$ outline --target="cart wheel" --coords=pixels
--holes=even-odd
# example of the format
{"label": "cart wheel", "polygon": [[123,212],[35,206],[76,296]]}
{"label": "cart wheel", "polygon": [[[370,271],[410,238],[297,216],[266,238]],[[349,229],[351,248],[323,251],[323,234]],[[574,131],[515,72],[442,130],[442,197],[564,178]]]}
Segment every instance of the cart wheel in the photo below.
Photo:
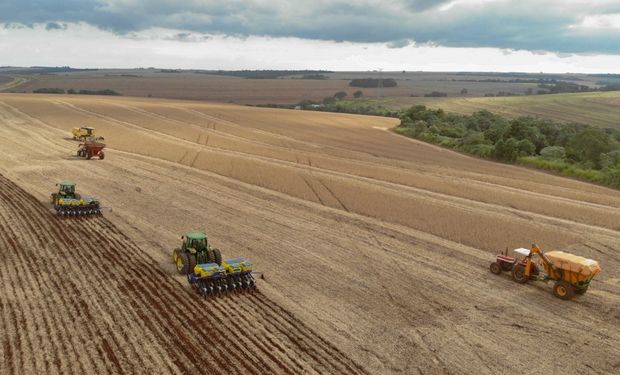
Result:
{"label": "cart wheel", "polygon": [[492,273],[498,275],[502,273],[502,269],[500,265],[496,262],[494,262],[490,264],[489,268]]}
{"label": "cart wheel", "polygon": [[103,152],[100,152],[99,155],[99,159],[102,160],[104,159],[105,155]]}
{"label": "cart wheel", "polygon": [[567,282],[562,280],[558,280],[554,285],[553,290],[554,295],[559,298],[565,300],[571,300],[574,295],[574,291],[575,293],[573,286]]}
{"label": "cart wheel", "polygon": [[525,266],[518,264],[519,265],[515,265],[512,271],[512,276],[515,281],[519,283],[525,283],[529,280],[528,279],[525,274]]}

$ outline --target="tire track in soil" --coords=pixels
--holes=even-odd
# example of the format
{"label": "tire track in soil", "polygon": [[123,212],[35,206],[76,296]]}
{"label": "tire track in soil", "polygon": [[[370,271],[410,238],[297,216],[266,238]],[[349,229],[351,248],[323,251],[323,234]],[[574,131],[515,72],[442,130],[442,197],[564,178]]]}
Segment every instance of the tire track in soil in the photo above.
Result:
{"label": "tire track in soil", "polygon": [[[45,358],[45,372],[50,374],[52,363],[55,367],[56,373],[63,373],[63,370],[58,353],[63,352],[62,345],[52,333],[53,326],[50,322],[50,317],[46,314],[38,314],[35,312],[41,312],[46,310],[46,296],[40,293],[45,287],[40,281],[40,277],[33,276],[28,270],[23,267],[27,263],[19,262],[17,267],[12,267],[16,269],[18,277],[23,278],[24,282],[17,285],[29,285],[36,284],[35,289],[30,289],[31,293],[36,294],[31,296],[28,300],[32,306],[29,310],[34,311],[36,316],[43,320],[42,324],[44,331],[38,329],[39,335],[38,343],[45,342],[45,337],[51,341],[44,352]],[[23,258],[32,258],[35,256],[30,249],[17,249],[18,255]],[[8,233],[10,229],[0,226],[0,230],[5,233]]]}
{"label": "tire track in soil", "polygon": [[[219,327],[219,325],[225,323],[221,319],[220,317],[219,319],[215,324],[211,323],[210,324],[216,326],[214,327]],[[197,297],[189,292],[190,298],[194,299]],[[234,327],[235,325],[235,321],[233,320],[229,322],[229,324],[233,324]],[[286,370],[287,373],[290,373],[290,369],[285,368],[281,370]],[[186,303],[185,300],[178,300],[179,303]],[[220,313],[223,311],[218,311],[216,308],[216,310],[212,312],[216,312]],[[240,348],[240,350],[248,350],[243,347]],[[163,276],[166,277],[166,275],[162,273]],[[226,334],[225,332],[221,334]],[[138,250],[139,252],[139,249],[135,249]]]}
{"label": "tire track in soil", "polygon": [[[4,203],[8,203],[9,209],[22,211],[22,218],[16,220],[19,228],[27,228],[29,233],[49,233],[59,244],[57,258],[44,261],[25,251],[17,261],[41,269],[46,263],[51,274],[71,274],[75,282],[51,276],[47,287],[51,292],[60,291],[62,295],[80,295],[80,288],[88,284],[88,276],[104,269],[114,273],[110,276],[125,282],[124,286],[119,283],[120,294],[132,299],[131,309],[121,304],[112,283],[103,282],[97,285],[97,290],[106,304],[94,307],[105,308],[109,302],[115,311],[124,306],[127,311],[120,313],[121,323],[129,323],[134,313],[143,324],[129,324],[129,328],[148,329],[160,345],[182,372],[205,371],[205,365],[214,361],[221,365],[237,364],[233,371],[247,373],[299,373],[308,370],[323,373],[366,373],[361,367],[355,365],[332,346],[309,330],[299,321],[290,320],[280,307],[262,311],[263,307],[254,298],[266,299],[259,293],[245,293],[214,301],[199,299],[185,287],[181,287],[162,270],[121,232],[104,218],[69,220],[63,221],[55,216],[35,199],[0,176],[0,192]],[[76,306],[72,306],[69,298],[61,298],[63,308],[70,314],[69,319],[76,321],[82,314],[90,323],[70,337],[57,334],[56,352],[74,351],[90,337],[102,337],[97,353],[89,352],[87,356],[80,356],[81,372],[123,372],[127,366],[138,361],[135,344],[124,335],[108,333],[114,328],[108,324],[91,324],[96,319],[87,304],[92,296],[86,292]],[[263,317],[258,335],[237,341],[226,342],[227,331],[257,331],[254,319]],[[55,260],[70,252],[61,248],[73,249],[79,263],[76,267]],[[43,287],[40,282],[42,275],[37,273],[22,281]],[[97,368],[90,358],[108,358],[107,368]],[[60,323],[59,331],[74,327],[66,320],[56,320],[54,324]],[[135,305],[154,306],[158,314],[147,313]],[[25,358],[19,363],[11,362],[11,366],[19,368],[25,364]],[[211,372],[226,371],[225,367],[212,367]],[[134,294],[128,295],[129,284],[135,288]],[[205,316],[196,316],[193,311],[205,311]],[[38,324],[50,326],[52,320],[45,320]],[[9,320],[12,312],[4,314],[4,322]],[[62,362],[56,370],[65,373]],[[22,316],[20,320],[25,322],[33,317]],[[8,343],[9,350],[14,358],[15,351]],[[122,262],[117,261],[120,253],[125,257]],[[23,215],[24,211],[33,211],[33,215]],[[16,352],[24,350],[20,342]],[[215,341],[205,345],[206,338]],[[145,287],[153,284],[160,288]],[[79,241],[87,237],[90,241]],[[195,351],[196,346],[204,350]],[[2,280],[7,277],[3,271]],[[118,317],[116,313],[109,318]],[[171,366],[168,371],[175,372]]]}
{"label": "tire track in soil", "polygon": [[[73,353],[84,353],[84,343],[88,342],[90,337],[100,337],[91,331],[87,326],[88,336],[83,336],[81,331],[77,329],[76,322],[80,322],[80,313],[75,304],[69,297],[63,299],[63,309],[69,313],[71,317],[68,324],[63,325],[63,327],[69,327],[68,332],[77,332],[80,341],[74,343]],[[37,269],[41,269],[41,267],[54,267],[52,275],[63,275],[68,274],[74,270],[65,269],[60,272],[56,267],[59,263],[53,262],[41,263],[42,256],[35,257],[31,256],[30,258],[21,258],[19,264],[25,265],[31,263],[35,263]],[[34,229],[30,226],[31,222],[23,219],[21,214],[16,216],[21,222],[21,227],[25,227],[30,229],[25,233],[45,233],[41,230],[42,226]],[[80,295],[78,291],[76,295],[76,290],[67,289],[64,283],[56,286],[57,290],[61,291],[60,295],[64,297],[68,296]],[[90,353],[78,361],[82,365],[82,369],[90,363],[90,358],[96,357],[88,345],[86,349]],[[13,207],[16,212],[25,211],[28,207]],[[6,195],[3,188],[1,193],[6,200]],[[17,198],[31,198],[28,196],[24,197],[17,194]],[[22,202],[28,202],[28,199],[21,199]],[[15,253],[21,256],[22,250]],[[96,371],[102,371],[95,365]],[[31,241],[36,241],[31,235]],[[22,274],[28,274],[27,271]]]}
{"label": "tire track in soil", "polygon": [[[124,286],[136,294],[135,298],[141,298],[148,296],[144,301],[146,306],[153,305],[158,307],[158,309],[164,312],[169,309],[177,309],[174,305],[167,307],[162,306],[163,301],[160,301],[150,288],[143,288],[143,284],[149,285],[153,280],[143,276],[143,272],[138,268],[126,266],[124,268],[124,274],[140,275],[141,280],[133,280]],[[123,243],[119,241],[107,225],[112,225],[104,221],[105,226],[97,230],[96,235],[100,233],[109,233],[113,235],[109,237],[103,236],[99,239],[112,248],[119,248]],[[192,322],[196,318],[192,315],[185,312],[190,311],[195,311],[195,307],[190,304],[186,304],[183,309],[175,311],[175,316],[184,319],[178,319],[183,322],[188,321]],[[184,336],[186,331],[190,331],[195,330],[196,326],[189,324],[181,328],[175,333]],[[159,321],[161,327],[168,327],[184,323],[168,321]],[[219,367],[226,366],[226,362],[215,355],[215,359],[219,361]],[[200,332],[207,338],[213,336],[208,330]],[[124,250],[128,253],[135,254],[134,250],[141,251],[133,248]],[[234,352],[233,353],[238,361],[244,360]],[[212,347],[221,352],[218,345],[213,345]],[[190,350],[187,353],[189,357],[195,355]],[[167,332],[166,335],[174,334],[175,332]],[[254,371],[251,367],[245,371]],[[154,263],[149,268],[157,267]],[[226,332],[218,332],[223,336]],[[234,349],[244,349],[240,347]],[[126,242],[123,246],[127,247]],[[199,341],[196,345],[200,345]],[[113,262],[114,260],[107,259]],[[256,365],[261,365],[257,362]],[[162,291],[160,288],[160,295]]]}
{"label": "tire track in soil", "polygon": [[[41,352],[37,350],[37,343],[42,342],[41,330],[39,326],[41,324],[32,311],[36,311],[30,305],[35,298],[29,298],[28,293],[32,289],[22,287],[26,285],[19,276],[24,274],[24,269],[18,269],[14,266],[8,268],[10,283],[13,287],[12,294],[19,307],[18,308],[21,313],[19,321],[20,325],[25,326],[30,322],[34,329],[26,329],[25,348],[17,349],[22,352],[25,350],[33,354],[28,368],[33,367],[30,371],[39,372],[48,372],[49,370],[46,359],[41,357]],[[9,226],[2,228],[8,242],[7,248],[17,249],[16,255],[21,256],[24,249],[20,244],[19,235]],[[18,335],[21,331],[16,324],[15,329]],[[18,340],[22,343],[22,337]],[[26,360],[22,363],[26,366]],[[2,199],[7,199],[3,195]]]}
{"label": "tire track in soil", "polygon": [[[284,330],[283,331],[289,340],[294,343],[297,343],[297,337],[291,336],[289,332],[304,332],[307,330],[303,329],[306,327],[301,326],[301,322],[298,321],[291,324],[286,323],[286,329]],[[313,342],[317,344],[315,348],[325,348],[324,353],[338,352],[339,354],[343,354],[334,347],[328,345],[326,348],[326,342],[323,340],[316,340],[315,338]],[[298,353],[303,357],[307,357],[308,355],[307,350],[302,350]],[[314,334],[317,338],[321,338],[319,336],[313,333],[309,333],[305,332],[306,335],[310,339]],[[358,366],[358,372],[364,373],[365,372],[362,368]],[[281,307],[277,307],[281,310],[273,310],[277,315],[277,311],[286,311],[281,308]],[[330,366],[334,368],[333,369],[337,370],[339,366],[335,365],[337,366]],[[116,227],[111,227],[112,229],[113,230],[117,231]],[[283,319],[288,322],[290,323],[292,321],[290,320],[286,320],[286,318]],[[138,253],[140,249],[136,248],[136,253]],[[260,309],[259,305],[255,306],[259,309]],[[342,358],[346,358],[346,356],[342,355]],[[119,232],[119,234],[120,234],[124,236],[125,235]],[[227,314],[230,314],[230,311],[228,311]],[[272,304],[274,302],[268,301]],[[292,327],[295,329],[290,329]],[[349,360],[349,362],[351,362],[352,363],[353,362]],[[227,307],[230,309],[230,306]],[[313,355],[313,353],[310,354]]]}
{"label": "tire track in soil", "polygon": [[[63,287],[58,287],[58,289],[63,291],[62,295],[76,296],[80,296],[80,291],[76,285],[74,284],[72,279],[67,280],[67,284],[71,286],[71,289],[63,289]],[[79,304],[82,309],[76,309],[77,315],[72,316],[73,322],[81,320],[82,311],[83,310],[88,308],[87,304],[82,300],[80,300]],[[61,271],[54,269],[56,275],[69,274],[73,274],[72,278],[76,278],[82,274],[75,273],[75,269],[65,269]],[[87,343],[89,337],[101,337],[101,332],[93,333],[91,332],[85,339]],[[42,226],[35,229],[30,228],[31,231],[35,230],[39,233],[44,232],[40,229],[45,226],[41,223],[37,223]],[[92,315],[87,311],[86,317],[87,321],[92,321]],[[69,306],[76,306],[76,304],[69,300]],[[111,293],[110,295],[106,296],[108,300],[113,297]],[[75,248],[77,247],[73,244],[67,248]],[[136,351],[134,351],[136,358],[139,358]],[[99,354],[102,354],[101,348],[99,348]],[[49,263],[55,266],[55,263],[51,262]],[[26,264],[25,258],[22,263]],[[93,273],[94,270],[91,270],[91,276]],[[120,369],[117,365],[117,370],[120,371]],[[22,199],[22,202],[27,200]],[[62,231],[59,235],[62,236]],[[30,225],[21,223],[23,225]],[[70,253],[65,255],[71,255]],[[36,204],[38,204],[35,199]]]}
{"label": "tire track in soil", "polygon": [[[186,311],[191,311],[196,309],[196,307],[186,303],[186,300],[178,299],[177,302],[185,305],[183,309],[178,312],[178,314],[185,314]],[[244,358],[237,355],[237,352],[247,350],[247,348],[242,346],[238,346],[233,349],[232,353],[237,361],[243,361]],[[192,323],[196,323],[195,316],[191,315],[184,315],[182,320]],[[210,322],[209,326],[218,327],[224,323],[221,319],[216,322]],[[191,330],[197,327],[201,328],[202,326],[200,322],[197,324],[189,324],[189,326],[184,328]],[[265,367],[260,364],[258,355],[254,361],[254,367]],[[213,336],[212,332],[201,330],[201,333],[207,337]],[[225,337],[227,333],[219,329],[218,336]],[[247,368],[244,370],[251,372],[255,371],[253,367]],[[282,370],[288,373],[291,373],[287,367],[283,367]],[[110,246],[118,246],[118,243],[110,243]],[[196,298],[196,296],[190,294],[190,300]],[[141,251],[138,249],[129,249],[134,254],[134,250]],[[131,270],[131,269],[126,272],[137,272],[137,270]],[[166,275],[162,273],[163,278],[169,279]],[[225,362],[221,362],[221,366],[226,366]],[[242,337],[240,339],[246,339],[248,338]],[[108,230],[112,227],[106,227]],[[105,223],[108,224],[111,226],[111,223]],[[215,345],[216,349],[219,346]],[[158,266],[154,265],[152,266],[156,267]],[[147,293],[149,292],[145,291],[143,292]]]}
{"label": "tire track in soil", "polygon": [[[88,267],[94,264],[98,264],[96,259],[88,258],[90,259],[83,258],[82,267]],[[70,237],[63,236],[63,232],[57,232],[67,240],[69,240],[68,244],[69,248],[79,248],[79,245],[74,242],[70,241]],[[75,254],[86,254],[97,253],[97,248],[92,247],[88,247],[85,252],[78,252]],[[134,361],[142,358],[142,355],[138,354],[138,350],[133,349],[133,355]],[[114,294],[109,292],[105,299],[108,301],[114,300]],[[127,318],[123,320],[123,326],[127,326],[133,319]],[[75,231],[75,228],[68,228],[64,227],[66,228],[61,228],[65,233]],[[88,269],[90,275],[96,274],[97,270],[92,267]],[[74,289],[71,293],[72,295],[79,294],[79,291],[77,291],[77,287],[74,287]],[[123,306],[118,305],[121,315]],[[108,354],[108,358],[116,358],[116,356],[111,356]],[[114,331],[108,328],[109,333]],[[60,228],[59,222],[56,226]],[[53,221],[54,219],[58,220],[57,218],[52,217]],[[147,365],[149,363],[143,363],[143,365]],[[106,346],[110,347],[109,342]],[[71,221],[67,221],[67,223],[71,223]],[[127,340],[127,336],[125,336],[125,340]],[[105,351],[105,347],[101,348]],[[157,358],[152,358],[154,361]],[[161,365],[165,367],[164,363]],[[101,291],[104,289],[98,289]],[[142,368],[148,368],[147,366]],[[102,351],[100,354],[104,353]]]}

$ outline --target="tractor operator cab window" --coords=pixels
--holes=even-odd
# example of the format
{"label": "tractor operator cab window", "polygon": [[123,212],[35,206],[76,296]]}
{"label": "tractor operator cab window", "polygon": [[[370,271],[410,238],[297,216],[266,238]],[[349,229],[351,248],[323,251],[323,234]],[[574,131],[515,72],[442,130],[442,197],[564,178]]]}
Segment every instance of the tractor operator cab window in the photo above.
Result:
{"label": "tractor operator cab window", "polygon": [[61,192],[67,194],[67,195],[71,195],[74,194],[75,187],[71,185],[63,185],[65,186],[61,186]]}
{"label": "tractor operator cab window", "polygon": [[201,250],[205,248],[204,240],[193,240],[191,244],[191,247],[197,250]]}

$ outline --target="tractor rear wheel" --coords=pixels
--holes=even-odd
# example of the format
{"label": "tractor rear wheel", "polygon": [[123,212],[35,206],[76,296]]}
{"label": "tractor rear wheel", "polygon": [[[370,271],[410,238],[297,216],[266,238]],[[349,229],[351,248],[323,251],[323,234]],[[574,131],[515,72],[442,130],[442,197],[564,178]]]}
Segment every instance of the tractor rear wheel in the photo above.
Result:
{"label": "tractor rear wheel", "polygon": [[502,269],[500,265],[496,262],[494,262],[490,264],[489,268],[492,273],[498,275],[502,273]]}
{"label": "tractor rear wheel", "polygon": [[554,295],[559,298],[565,300],[571,300],[574,295],[575,290],[571,284],[563,280],[559,280],[554,284],[553,291]]}
{"label": "tractor rear wheel", "polygon": [[188,274],[189,266],[189,258],[187,253],[185,252],[180,252],[178,257],[176,259],[176,265],[178,273],[184,275]]}
{"label": "tractor rear wheel", "polygon": [[221,266],[222,262],[222,256],[220,250],[216,248],[214,248],[213,251],[214,258],[214,262],[220,266]]}
{"label": "tractor rear wheel", "polygon": [[528,277],[525,274],[525,266],[518,264],[519,265],[515,265],[512,271],[512,277],[516,282],[521,283],[525,283],[528,281]]}
{"label": "tractor rear wheel", "polygon": [[187,254],[188,256],[188,272],[186,273],[192,273],[197,263],[197,256],[194,254]]}

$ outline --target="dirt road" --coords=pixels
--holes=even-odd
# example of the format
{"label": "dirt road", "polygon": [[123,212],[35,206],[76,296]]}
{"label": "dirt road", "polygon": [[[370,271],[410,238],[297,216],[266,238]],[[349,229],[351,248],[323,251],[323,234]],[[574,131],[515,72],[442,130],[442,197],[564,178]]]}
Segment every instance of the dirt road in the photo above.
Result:
{"label": "dirt road", "polygon": [[[0,172],[43,202],[57,181],[74,180],[83,191],[97,195],[110,207],[105,220],[136,246],[135,250],[160,281],[184,296],[178,300],[195,300],[184,291],[184,279],[175,276],[169,253],[185,230],[206,228],[212,242],[228,256],[244,256],[253,260],[257,269],[265,272],[266,279],[259,282],[260,294],[245,302],[221,300],[200,310],[198,317],[209,316],[215,308],[228,309],[230,322],[245,321],[248,327],[265,324],[258,298],[270,301],[325,345],[316,348],[318,361],[302,353],[300,348],[316,347],[305,340],[275,335],[269,345],[260,337],[246,344],[266,350],[248,355],[255,364],[283,373],[276,360],[265,357],[271,345],[280,345],[287,354],[277,359],[294,371],[394,373],[616,372],[620,365],[620,254],[620,192],[530,170],[483,161],[399,137],[384,129],[396,125],[392,119],[175,101],[57,96],[0,95]],[[543,249],[560,248],[600,260],[604,271],[584,296],[567,303],[552,296],[549,285],[518,285],[506,277],[493,276],[486,270],[494,252],[527,245],[536,241]],[[72,156],[78,144],[66,138],[72,126],[93,125],[105,136],[109,149],[106,159],[87,161]],[[144,297],[149,291],[136,291],[125,302]],[[136,367],[135,359],[125,352],[123,362]],[[39,330],[33,326],[27,332],[34,338]],[[167,348],[154,337],[152,346]],[[144,315],[154,308],[145,301]],[[153,331],[162,330],[160,322],[153,323]],[[106,228],[92,227],[92,236]],[[161,296],[161,304],[168,305],[168,296]],[[206,357],[196,357],[194,362],[202,364]],[[171,333],[170,340],[186,341]],[[124,267],[110,260],[108,267]],[[112,280],[124,277],[118,270]]]}

